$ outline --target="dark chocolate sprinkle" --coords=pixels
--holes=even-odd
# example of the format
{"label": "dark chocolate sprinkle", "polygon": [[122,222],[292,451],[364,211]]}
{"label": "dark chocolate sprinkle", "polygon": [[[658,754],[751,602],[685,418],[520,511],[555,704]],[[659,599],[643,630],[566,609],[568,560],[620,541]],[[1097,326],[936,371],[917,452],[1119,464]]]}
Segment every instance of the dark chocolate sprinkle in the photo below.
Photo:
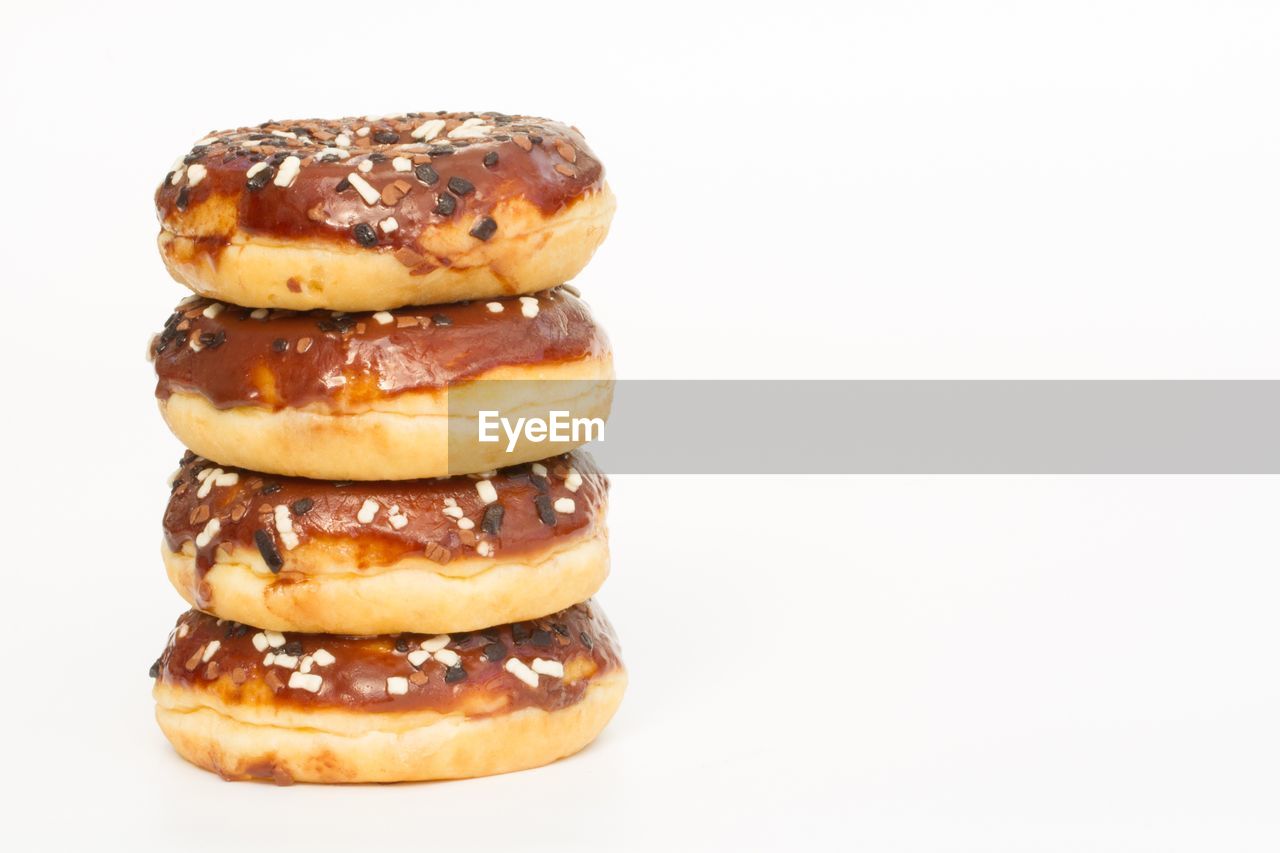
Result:
{"label": "dark chocolate sprinkle", "polygon": [[254,531],[254,539],[259,551],[268,567],[274,573],[278,573],[283,565],[283,559],[275,545],[269,533],[263,529]]}
{"label": "dark chocolate sprinkle", "polygon": [[547,526],[556,526],[556,516],[551,499],[548,494],[539,494],[533,499],[540,519],[543,524]]}
{"label": "dark chocolate sprinkle", "polygon": [[560,623],[553,623],[551,627],[553,631],[561,636],[566,637],[568,636],[568,630],[566,626]]}
{"label": "dark chocolate sprinkle", "polygon": [[420,164],[415,169],[415,176],[422,182],[427,185],[433,185],[438,181],[439,177],[438,173],[428,164]]}
{"label": "dark chocolate sprinkle", "polygon": [[439,326],[452,326],[452,321],[448,316],[441,314],[436,314],[431,316],[432,324]]}
{"label": "dark chocolate sprinkle", "polygon": [[182,187],[177,196],[176,203],[176,208],[180,211],[184,211],[187,209],[189,202],[189,187],[187,186]]}
{"label": "dark chocolate sprinkle", "polygon": [[353,234],[357,242],[362,246],[366,248],[376,246],[378,242],[378,237],[372,226],[366,223],[359,223],[353,227]]}
{"label": "dark chocolate sprinkle", "polygon": [[281,487],[280,484],[272,482],[264,485],[260,491],[260,494],[265,495],[270,495],[280,491]]}
{"label": "dark chocolate sprinkle", "polygon": [[593,648],[593,642],[589,635],[585,632],[580,632],[579,638],[585,647],[589,650]]}
{"label": "dark chocolate sprinkle", "polygon": [[483,532],[493,535],[497,535],[500,531],[504,515],[504,509],[502,505],[497,503],[493,503],[486,506],[483,516],[481,527]]}
{"label": "dark chocolate sprinkle", "polygon": [[247,188],[251,191],[256,191],[261,189],[272,180],[275,174],[275,168],[268,166],[260,170],[255,174],[247,179],[246,184]]}
{"label": "dark chocolate sprinkle", "polygon": [[483,159],[483,165],[487,168],[493,168],[499,163],[499,156],[497,152],[490,151],[492,152],[487,153]]}
{"label": "dark chocolate sprinkle", "polygon": [[518,646],[530,637],[530,629],[525,623],[514,623],[511,627],[511,631],[513,642]]}
{"label": "dark chocolate sprinkle", "polygon": [[149,677],[153,679],[158,677],[161,665],[161,659],[157,658],[155,662],[151,666],[149,670]]}
{"label": "dark chocolate sprinkle", "polygon": [[408,640],[403,637],[397,637],[395,643],[395,648],[397,652],[406,653],[410,650],[411,646]]}
{"label": "dark chocolate sprinkle", "polygon": [[291,509],[294,514],[298,515],[302,515],[308,512],[314,505],[313,499],[309,498],[301,498],[291,504]]}
{"label": "dark chocolate sprinkle", "polygon": [[533,632],[531,639],[533,645],[541,647],[550,646],[552,641],[551,633],[543,629],[538,629]]}
{"label": "dark chocolate sprinkle", "polygon": [[464,196],[474,191],[474,184],[467,180],[458,176],[454,176],[449,178],[447,185],[452,192],[459,196]]}
{"label": "dark chocolate sprinkle", "polygon": [[288,642],[283,646],[283,651],[288,655],[297,657],[302,655],[304,651],[303,645],[301,641],[296,639]]}
{"label": "dark chocolate sprinkle", "polygon": [[452,215],[456,209],[456,199],[447,193],[441,193],[438,197],[437,204],[433,213],[444,216]]}
{"label": "dark chocolate sprinkle", "polygon": [[382,144],[394,144],[399,142],[399,134],[394,131],[388,130],[378,130],[373,135],[373,141]]}
{"label": "dark chocolate sprinkle", "polygon": [[470,235],[482,241],[486,241],[496,232],[497,226],[496,221],[491,217],[486,216],[479,220],[470,231]]}
{"label": "dark chocolate sprinkle", "polygon": [[453,666],[448,667],[445,672],[444,679],[446,683],[455,683],[467,679],[467,673],[461,665],[458,664]]}
{"label": "dark chocolate sprinkle", "polygon": [[210,332],[202,333],[199,339],[202,346],[206,348],[215,349],[223,344],[226,339],[226,334],[225,330],[220,330],[215,333]]}
{"label": "dark chocolate sprinkle", "polygon": [[454,151],[453,147],[448,145],[440,145],[429,148],[427,153],[432,157],[453,155]]}
{"label": "dark chocolate sprinkle", "polygon": [[289,344],[287,340],[282,338],[277,338],[272,343],[271,348],[276,352],[283,352],[288,349]]}
{"label": "dark chocolate sprinkle", "polygon": [[490,662],[496,662],[505,658],[507,653],[505,645],[500,642],[495,641],[487,644],[483,650],[483,654],[486,660]]}
{"label": "dark chocolate sprinkle", "polygon": [[334,187],[335,192],[343,192],[351,188],[351,184],[348,178],[344,177]]}

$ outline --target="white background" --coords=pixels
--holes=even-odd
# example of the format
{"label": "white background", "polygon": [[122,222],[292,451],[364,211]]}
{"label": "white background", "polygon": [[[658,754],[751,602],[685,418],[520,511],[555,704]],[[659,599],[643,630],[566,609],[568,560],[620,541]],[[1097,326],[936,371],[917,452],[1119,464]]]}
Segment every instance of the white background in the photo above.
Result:
{"label": "white background", "polygon": [[13,849],[101,846],[125,849],[530,849],[1273,850],[1280,846],[1277,480],[1265,478],[617,478],[613,506],[614,573],[601,596],[623,638],[633,685],[612,727],[586,753],[543,770],[463,783],[331,789],[227,784],[178,760],[153,724],[146,671],[180,608],[156,556],[165,478],[181,450],[157,417],[143,345],[182,294],[159,264],[150,194],[174,158],[208,130],[264,120],[446,108],[546,114],[578,124],[606,163],[621,203],[612,235],[578,282],[612,335],[621,375],[630,378],[1276,378],[1280,212],[1280,6],[1265,2],[1184,2],[561,4],[511,3],[8,4],[4,16],[1,164],[5,393],[3,730],[0,782]]}

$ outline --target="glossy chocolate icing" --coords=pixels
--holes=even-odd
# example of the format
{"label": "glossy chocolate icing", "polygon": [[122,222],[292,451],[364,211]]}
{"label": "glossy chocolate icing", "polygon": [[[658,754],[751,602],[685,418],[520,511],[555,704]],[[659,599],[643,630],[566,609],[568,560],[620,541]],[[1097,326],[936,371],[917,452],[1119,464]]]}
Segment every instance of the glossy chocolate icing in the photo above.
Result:
{"label": "glossy chocolate icing", "polygon": [[[619,648],[612,628],[600,608],[590,601],[546,617],[448,637],[446,645],[432,635],[412,634],[359,638],[334,635],[294,633],[275,635],[193,610],[183,614],[151,674],[161,684],[213,693],[229,706],[244,705],[292,706],[307,710],[338,709],[375,713],[425,710],[483,716],[532,707],[550,711],[574,704],[584,696],[590,678],[620,668]],[[512,657],[531,668],[536,660],[561,664],[565,675],[538,674],[535,687],[506,668]],[[300,685],[288,686],[294,673],[318,675],[321,683],[314,692]],[[389,690],[388,678],[407,679],[402,695]],[[441,645],[443,652],[421,653],[424,640],[430,650]],[[273,659],[280,654],[286,655],[282,666]]]}
{"label": "glossy chocolate icing", "polygon": [[[530,296],[397,309],[387,312],[336,314],[326,311],[251,310],[196,297],[182,302],[149,347],[158,377],[156,397],[166,400],[176,389],[198,393],[219,409],[240,406],[301,407],[312,403],[359,404],[412,391],[434,390],[477,377],[496,367],[562,363],[609,353],[608,337],[594,322],[586,305],[562,286]],[[536,304],[537,316],[527,317],[524,311]],[[494,314],[489,305],[502,305],[502,311]]]}
{"label": "glossy chocolate icing", "polygon": [[[236,205],[235,229],[281,239],[329,239],[380,251],[414,250],[435,227],[457,223],[467,228],[476,242],[502,233],[502,218],[491,224],[483,222],[504,200],[523,199],[548,216],[603,187],[604,169],[578,131],[557,122],[535,117],[441,112],[374,118],[282,121],[208,134],[174,165],[154,194],[160,222],[177,233],[187,233],[185,218],[198,213],[203,202],[216,196],[233,198]],[[351,183],[353,172],[381,195],[371,205]],[[428,272],[440,264],[399,254],[398,258],[417,272]],[[224,242],[202,231],[194,235],[210,238],[203,248],[216,256]],[[295,164],[288,157],[297,158],[298,171],[288,186],[278,186]],[[378,224],[393,215],[399,227],[387,234]],[[358,166],[367,160],[372,168],[362,172]],[[430,130],[415,139],[414,130]]]}
{"label": "glossy chocolate icing", "polygon": [[[278,583],[293,583],[305,573],[290,563],[291,545],[304,549],[311,543],[335,549],[336,559],[351,560],[351,570],[390,565],[409,557],[424,556],[438,563],[477,555],[481,548],[494,558],[518,557],[591,532],[602,523],[609,482],[586,452],[576,451],[535,463],[510,466],[483,478],[477,475],[388,482],[368,481],[342,483],[267,475],[214,463],[188,452],[181,462],[164,517],[165,542],[174,552],[191,542],[195,547],[197,572],[202,576],[216,560],[218,549],[225,546],[255,549],[277,573]],[[294,540],[280,531],[277,515],[284,506]],[[370,499],[378,506],[370,522],[361,522],[360,511]],[[496,499],[487,504],[479,490],[482,478],[491,485]],[[573,499],[572,512],[557,512],[552,506],[561,498]],[[218,531],[201,544],[200,536],[216,518]],[[197,599],[207,606],[207,596],[197,589]]]}

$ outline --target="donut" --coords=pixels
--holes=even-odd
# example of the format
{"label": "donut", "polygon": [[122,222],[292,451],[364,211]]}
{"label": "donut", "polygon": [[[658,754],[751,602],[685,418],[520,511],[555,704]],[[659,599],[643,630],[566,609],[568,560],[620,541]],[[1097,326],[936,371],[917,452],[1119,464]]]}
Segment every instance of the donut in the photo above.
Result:
{"label": "donut", "polygon": [[182,758],[231,780],[334,783],[427,780],[491,775],[539,766],[579,751],[599,734],[620,703],[627,682],[616,639],[604,613],[590,601],[546,617],[458,635],[407,634],[366,637],[268,632],[193,610],[180,617],[159,659],[151,666],[158,724]]}
{"label": "donut", "polygon": [[[565,452],[602,435],[590,427],[594,418],[602,431],[612,399],[613,367],[608,339],[570,288],[560,287],[533,295],[368,313],[243,308],[192,296],[171,315],[148,347],[158,378],[156,394],[163,417],[177,437],[196,454],[225,464],[275,474],[322,479],[410,479],[489,470]],[[558,433],[532,437],[521,430],[513,445],[490,417],[489,443],[480,442],[478,413],[490,409],[517,424],[519,416],[548,419],[550,411],[568,412]]]}
{"label": "donut", "polygon": [[591,597],[604,581],[609,567],[606,509],[608,481],[585,452],[504,468],[484,477],[340,483],[265,475],[218,465],[188,452],[174,476],[164,522],[163,559],[171,582],[191,605],[222,618],[282,631],[371,635],[406,631],[449,633],[537,617]]}
{"label": "donut", "polygon": [[368,311],[534,292],[568,281],[583,268],[607,233],[615,204],[601,164],[576,129],[539,117],[439,112],[330,120],[269,121],[257,126],[210,133],[176,161],[156,191],[160,251],[171,276],[197,293],[234,304],[255,307]]}

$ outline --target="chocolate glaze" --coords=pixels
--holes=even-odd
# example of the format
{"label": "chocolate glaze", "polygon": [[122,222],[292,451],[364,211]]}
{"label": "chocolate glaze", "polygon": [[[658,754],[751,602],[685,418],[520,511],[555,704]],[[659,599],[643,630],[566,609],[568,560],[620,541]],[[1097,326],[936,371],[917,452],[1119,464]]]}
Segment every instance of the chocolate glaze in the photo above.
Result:
{"label": "chocolate glaze", "polygon": [[[341,709],[375,713],[425,710],[483,716],[532,707],[550,711],[574,704],[583,697],[590,677],[620,669],[619,647],[611,626],[600,608],[592,600],[544,618],[451,636],[446,647],[460,658],[452,667],[432,656],[416,665],[408,657],[433,635],[409,634],[363,638],[321,634],[285,633],[283,647],[259,651],[253,641],[258,630],[193,610],[183,614],[151,673],[161,684],[213,693],[228,705],[292,706],[304,709]],[[530,666],[535,659],[562,663],[566,677],[541,674],[533,687],[504,668],[512,656]],[[313,656],[310,672],[322,678],[318,691],[288,686],[292,672],[300,671],[303,656]],[[290,653],[298,661],[293,668],[264,664],[266,653]],[[405,694],[390,693],[387,678],[410,678]],[[327,667],[314,664],[314,655],[321,648],[335,658]],[[214,640],[219,644],[207,662],[202,657]]]}
{"label": "chocolate glaze", "polygon": [[[528,296],[420,307],[405,307],[386,312],[339,314],[320,310],[305,312],[259,309],[255,320],[253,310],[225,304],[212,319],[203,314],[213,301],[197,298],[182,302],[149,347],[158,377],[156,397],[166,400],[176,389],[198,393],[219,409],[239,406],[298,407],[319,402],[337,406],[362,403],[412,391],[442,389],[499,367],[565,362],[608,354],[610,345],[602,329],[595,324],[586,305],[563,287]],[[538,314],[529,319],[522,312],[528,299],[536,299]],[[498,302],[504,310],[494,314],[487,305]]]}
{"label": "chocolate glaze", "polygon": [[[361,223],[372,228],[377,241],[371,252],[418,248],[420,238],[442,225],[460,224],[471,231],[503,201],[521,197],[549,216],[603,186],[605,171],[578,131],[557,122],[534,117],[442,112],[418,113],[376,119],[356,118],[267,122],[258,126],[211,133],[175,164],[155,193],[158,216],[167,229],[188,234],[187,217],[198,215],[203,202],[216,196],[232,198],[236,205],[235,229],[282,239],[328,239],[360,246],[355,227]],[[385,195],[372,204],[343,182],[354,172],[379,192],[400,180],[409,187],[403,196]],[[280,187],[273,181],[289,155],[300,159],[300,169],[290,186]],[[443,122],[438,135],[414,139],[413,130],[436,118]],[[401,259],[416,271],[427,272],[448,260]],[[399,156],[412,160],[412,167],[427,166],[421,178],[413,169],[398,172],[393,161]],[[392,214],[400,227],[387,235],[377,225]],[[223,244],[214,239],[203,247],[216,256]],[[259,162],[269,166],[251,178],[246,173]],[[459,126],[470,120],[476,126],[457,138]],[[205,174],[193,183],[191,166],[203,167]],[[369,172],[357,170],[362,161],[373,162]],[[346,136],[347,148],[338,148],[339,136]],[[347,151],[345,160],[324,159]],[[495,233],[501,236],[503,224],[499,218]],[[217,237],[201,231],[193,236]]]}
{"label": "chocolate glaze", "polygon": [[[195,542],[212,519],[218,519],[218,532],[196,550],[197,573],[202,577],[216,560],[219,547],[252,548],[277,567],[277,583],[299,582],[306,572],[291,563],[289,541],[280,533],[275,518],[278,506],[288,507],[289,523],[301,549],[312,543],[335,548],[356,570],[391,565],[407,557],[425,556],[442,565],[456,558],[473,557],[483,545],[494,558],[514,557],[546,548],[592,531],[602,521],[609,482],[586,452],[578,451],[537,462],[500,469],[487,478],[498,498],[487,505],[477,489],[478,476],[379,482],[369,481],[343,483],[266,475],[231,467],[223,467],[188,452],[182,461],[164,517],[165,543],[173,551]],[[211,485],[202,499],[201,471],[208,477],[236,473],[233,485]],[[359,522],[358,513],[369,498],[380,505],[371,523]],[[565,496],[574,500],[573,512],[547,512],[547,507]],[[458,519],[445,514],[450,499],[457,508],[451,512],[474,523],[471,529],[459,528]],[[575,471],[582,481],[574,492],[565,482]],[[391,522],[393,506],[406,521],[399,529]],[[198,602],[209,605],[207,590],[195,590]],[[534,463],[546,467],[546,476],[534,472]]]}

